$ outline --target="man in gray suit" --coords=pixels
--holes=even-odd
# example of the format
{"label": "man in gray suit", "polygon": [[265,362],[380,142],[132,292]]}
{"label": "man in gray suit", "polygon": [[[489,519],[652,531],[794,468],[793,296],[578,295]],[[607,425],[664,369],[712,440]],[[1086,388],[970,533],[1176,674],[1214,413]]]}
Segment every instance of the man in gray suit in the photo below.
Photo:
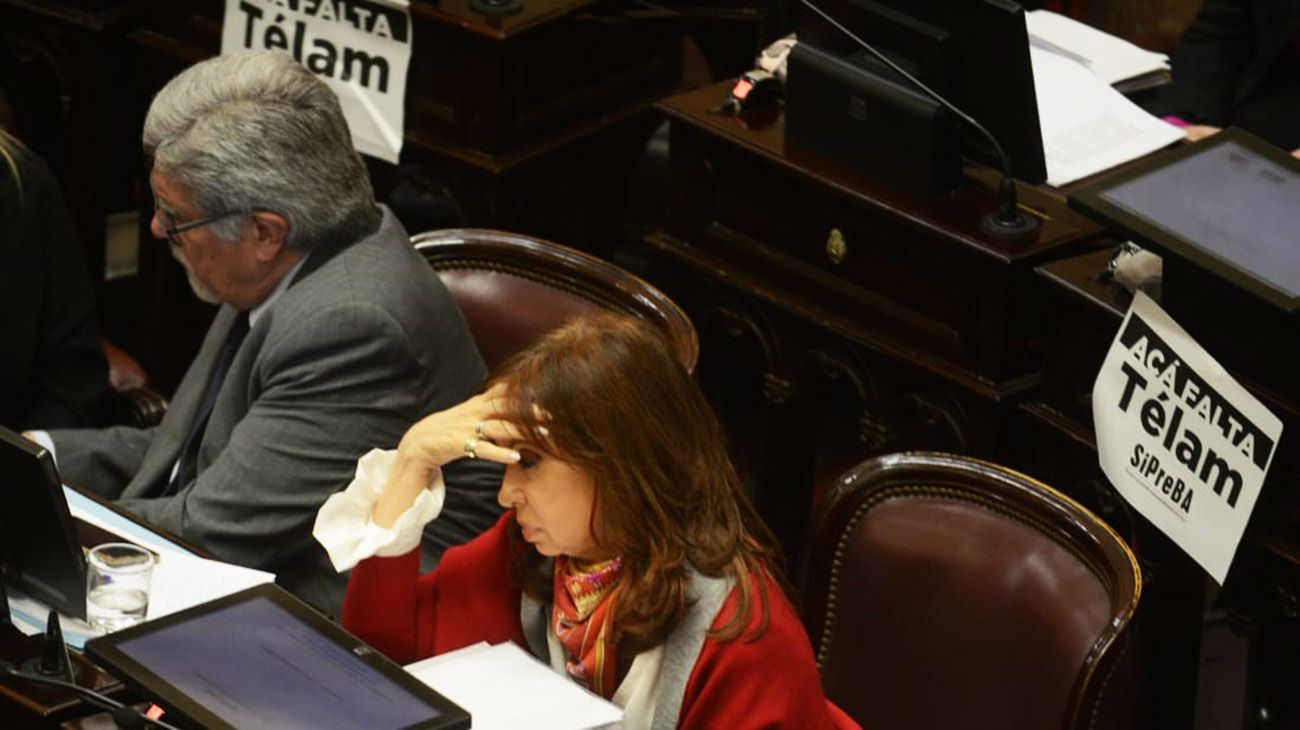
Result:
{"label": "man in gray suit", "polygon": [[[407,427],[425,414],[455,405],[480,389],[486,370],[457,307],[391,212],[377,203],[333,91],[283,53],[262,52],[212,58],[177,75],[155,98],[145,121],[144,147],[153,156],[154,236],[167,239],[198,297],[222,306],[160,425],[150,429],[63,430],[49,432],[62,477],[107,497],[144,519],[227,561],[274,572],[283,586],[326,612],[338,614],[346,578],[335,573],[310,531],[316,512],[327,496],[348,484],[358,458],[372,447],[395,447]],[[423,541],[430,557],[481,532],[495,520],[499,469],[466,460],[450,475],[444,512]]]}

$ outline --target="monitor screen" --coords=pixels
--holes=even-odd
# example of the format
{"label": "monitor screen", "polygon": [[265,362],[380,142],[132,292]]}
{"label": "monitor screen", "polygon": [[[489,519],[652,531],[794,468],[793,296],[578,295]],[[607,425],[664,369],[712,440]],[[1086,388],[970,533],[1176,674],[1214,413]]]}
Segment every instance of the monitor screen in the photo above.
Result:
{"label": "monitor screen", "polygon": [[[1046,167],[1023,7],[1010,0],[807,0],[915,76],[991,132],[1010,159],[1011,175],[1025,182],[1038,185],[1046,180]],[[899,76],[868,57],[854,41],[803,4],[805,0],[795,0],[796,28],[799,41],[853,60],[872,72],[897,80]],[[962,149],[966,155],[996,168],[1002,166],[997,154],[983,135],[963,124]]]}
{"label": "monitor screen", "polygon": [[468,727],[468,714],[275,585],[265,585],[88,642],[87,653],[126,680],[160,699],[161,703],[205,727],[234,728],[271,727],[286,730],[342,730],[362,727],[375,730]]}
{"label": "monitor screen", "polygon": [[7,583],[36,600],[66,615],[84,619],[86,615],[85,587],[86,575],[85,558],[54,462],[48,451],[11,430],[0,427],[0,569]]}
{"label": "monitor screen", "polygon": [[1288,312],[1300,307],[1300,212],[1300,161],[1238,129],[1230,129],[1207,140],[1160,155],[1069,196],[1071,204],[1146,243],[1180,255],[1223,276],[1246,291]]}

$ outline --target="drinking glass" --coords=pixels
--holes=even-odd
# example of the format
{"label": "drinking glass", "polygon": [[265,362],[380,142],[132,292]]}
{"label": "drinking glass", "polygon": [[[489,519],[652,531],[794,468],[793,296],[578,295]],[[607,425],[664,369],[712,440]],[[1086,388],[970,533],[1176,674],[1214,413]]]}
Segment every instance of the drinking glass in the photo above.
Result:
{"label": "drinking glass", "polygon": [[148,605],[154,556],[149,550],[129,543],[106,543],[89,550],[87,577],[87,621],[99,633],[107,633],[136,624],[144,619]]}

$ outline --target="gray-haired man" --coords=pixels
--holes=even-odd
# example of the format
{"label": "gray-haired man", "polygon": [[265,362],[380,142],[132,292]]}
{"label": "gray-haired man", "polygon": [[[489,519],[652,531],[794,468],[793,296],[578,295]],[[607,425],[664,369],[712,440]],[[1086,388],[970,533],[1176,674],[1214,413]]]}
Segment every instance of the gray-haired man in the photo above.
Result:
{"label": "gray-haired man", "polygon": [[[166,239],[199,298],[222,305],[163,422],[154,429],[67,430],[50,432],[63,478],[92,489],[149,521],[228,561],[276,572],[281,584],[322,609],[337,614],[345,584],[309,533],[317,510],[326,497],[349,482],[358,457],[374,446],[395,446],[405,429],[420,417],[462,401],[480,388],[486,370],[453,300],[416,251],[391,211],[377,204],[334,93],[285,54],[258,52],[208,59],[177,76],[155,97],[145,122],[144,147],[153,156],[154,236]],[[448,502],[424,543],[429,557],[480,532],[494,521],[500,471],[464,461],[459,473],[448,473]]]}

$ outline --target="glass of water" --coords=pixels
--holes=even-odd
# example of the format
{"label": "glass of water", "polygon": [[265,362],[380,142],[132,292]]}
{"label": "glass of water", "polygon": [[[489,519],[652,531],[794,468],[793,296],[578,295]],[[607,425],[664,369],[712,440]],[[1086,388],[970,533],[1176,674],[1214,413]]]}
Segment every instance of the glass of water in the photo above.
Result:
{"label": "glass of water", "polygon": [[151,575],[155,556],[144,548],[128,543],[106,543],[89,550],[87,577],[87,620],[91,627],[102,634],[137,624],[144,619],[149,601]]}

